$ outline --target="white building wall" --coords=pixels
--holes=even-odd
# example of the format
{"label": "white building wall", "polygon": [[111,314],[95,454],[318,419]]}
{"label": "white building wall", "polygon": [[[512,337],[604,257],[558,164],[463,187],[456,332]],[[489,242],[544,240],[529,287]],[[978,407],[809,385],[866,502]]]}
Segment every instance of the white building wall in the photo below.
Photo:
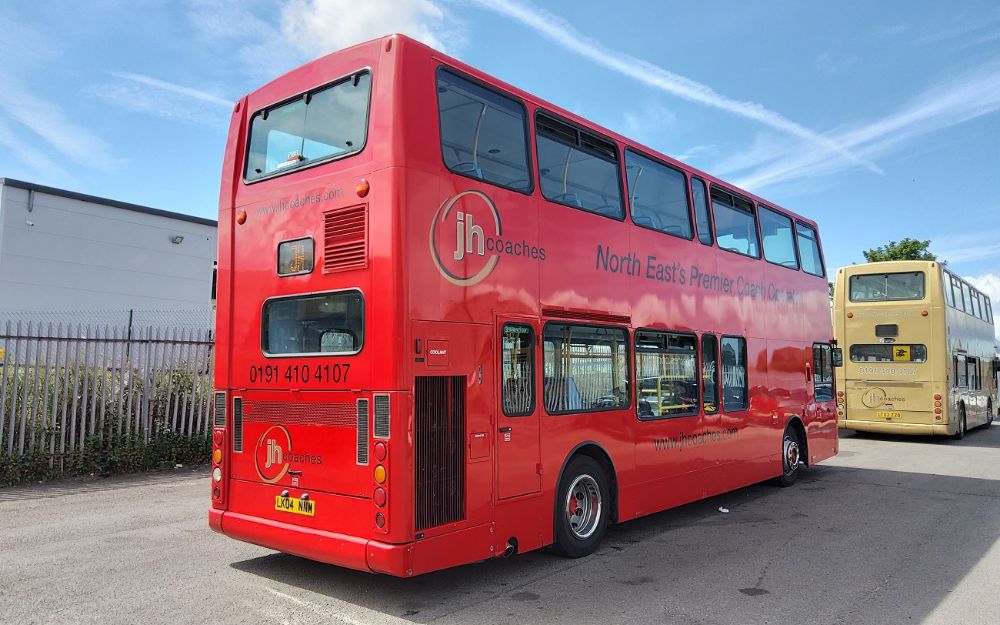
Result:
{"label": "white building wall", "polygon": [[[0,311],[177,310],[210,307],[213,265],[216,254],[216,228],[210,220],[189,219],[150,209],[71,194],[19,188],[14,180],[0,186]],[[177,236],[184,237],[181,243],[171,242]]]}

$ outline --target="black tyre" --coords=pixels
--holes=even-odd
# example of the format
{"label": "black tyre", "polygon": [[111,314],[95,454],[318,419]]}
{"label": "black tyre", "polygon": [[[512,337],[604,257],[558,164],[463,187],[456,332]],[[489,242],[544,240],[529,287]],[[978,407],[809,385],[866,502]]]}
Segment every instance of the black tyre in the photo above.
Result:
{"label": "black tyre", "polygon": [[952,437],[956,440],[962,440],[966,433],[966,410],[964,404],[960,404],[959,409],[958,429]]}
{"label": "black tyre", "polygon": [[777,480],[777,484],[783,487],[788,487],[794,484],[797,480],[801,471],[802,461],[802,443],[799,434],[795,428],[790,425],[785,428],[782,443],[781,453],[783,473]]}
{"label": "black tyre", "polygon": [[992,404],[992,400],[988,400],[987,411],[987,419],[986,428],[989,428],[992,424],[995,418],[994,413],[993,405]]}
{"label": "black tyre", "polygon": [[599,545],[605,533],[611,511],[610,493],[607,478],[601,465],[590,456],[577,456],[572,459],[566,468],[560,481],[556,496],[554,521],[555,541],[551,550],[566,557],[579,558],[593,553]]}

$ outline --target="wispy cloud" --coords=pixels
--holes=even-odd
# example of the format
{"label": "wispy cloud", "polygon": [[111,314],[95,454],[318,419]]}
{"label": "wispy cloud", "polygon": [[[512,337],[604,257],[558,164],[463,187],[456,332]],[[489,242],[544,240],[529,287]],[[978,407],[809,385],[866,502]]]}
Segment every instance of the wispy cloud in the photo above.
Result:
{"label": "wispy cloud", "polygon": [[448,33],[454,29],[446,19],[446,12],[439,3],[428,0],[396,0],[392,2],[359,2],[355,0],[292,0],[283,7],[281,18],[281,33],[308,55],[317,56],[393,32],[401,32],[438,49],[447,49],[449,45]]}
{"label": "wispy cloud", "polygon": [[676,122],[676,115],[666,107],[654,102],[649,102],[639,108],[623,113],[623,125],[627,135],[644,142],[650,142],[651,138],[673,127]]}
{"label": "wispy cloud", "polygon": [[[68,178],[67,172],[46,156],[44,150],[17,137],[10,127],[4,123],[0,121],[0,143],[15,157],[16,161],[33,173],[40,172],[45,172],[50,176]],[[8,171],[6,175],[12,175]]]}
{"label": "wispy cloud", "polygon": [[932,245],[933,250],[942,260],[952,263],[958,263],[980,261],[1000,257],[1000,229],[986,229],[967,234],[942,236],[933,240]]}
{"label": "wispy cloud", "polygon": [[511,0],[467,0],[472,4],[512,19],[528,27],[562,47],[588,60],[652,87],[681,98],[752,120],[802,139],[830,156],[838,156],[854,165],[860,165],[876,173],[881,173],[881,169],[871,161],[852,152],[849,147],[799,124],[755,102],[737,100],[719,93],[710,87],[665,69],[645,60],[608,48],[578,31],[564,19],[531,3]]}
{"label": "wispy cloud", "polygon": [[232,108],[234,102],[205,91],[172,83],[140,74],[124,72],[110,72],[115,76],[135,83],[144,85],[199,101],[218,106],[228,110]]}
{"label": "wispy cloud", "polygon": [[708,144],[704,145],[697,145],[689,147],[674,157],[680,161],[688,163],[712,154],[716,152],[719,147],[715,145]]}
{"label": "wispy cloud", "polygon": [[93,86],[88,90],[89,94],[122,109],[156,116],[167,119],[191,122],[212,126],[226,125],[233,102],[207,91],[173,83],[142,74],[127,72],[108,72],[115,80]]}
{"label": "wispy cloud", "polygon": [[827,50],[818,57],[814,62],[814,67],[817,71],[832,74],[840,73],[860,62],[860,57],[853,55],[839,55]]}
{"label": "wispy cloud", "polygon": [[0,109],[7,114],[9,122],[15,122],[30,131],[56,151],[79,165],[103,171],[115,171],[121,166],[121,158],[114,155],[109,145],[83,125],[76,122],[67,116],[59,106],[34,94],[32,90],[18,78],[0,73]]}
{"label": "wispy cloud", "polygon": [[77,122],[58,105],[38,95],[32,87],[32,77],[42,75],[47,65],[58,60],[62,52],[60,43],[28,24],[18,21],[7,15],[0,15],[0,56],[4,61],[0,66],[0,110],[4,123],[0,131],[0,142],[19,156],[20,161],[37,174],[49,178],[64,171],[55,165],[55,154],[60,155],[85,168],[114,172],[121,164],[121,157],[115,156],[110,146],[85,124]]}
{"label": "wispy cloud", "polygon": [[960,47],[966,47],[972,42],[980,42],[991,41],[1000,29],[1000,9],[995,9],[990,12],[976,12],[972,14],[957,13],[953,21],[948,25],[933,32],[914,39],[915,43],[924,45],[955,41],[959,42]]}
{"label": "wispy cloud", "polygon": [[[967,276],[966,279],[979,290],[989,296],[994,317],[1000,313],[1000,272],[989,272],[976,276]],[[995,323],[995,335],[1000,345],[1000,323]]]}
{"label": "wispy cloud", "polygon": [[216,46],[221,40],[236,49],[231,57],[238,60],[234,68],[255,84],[271,79],[313,58],[392,32],[404,33],[437,48],[452,51],[463,43],[463,24],[439,2],[434,0],[397,0],[393,2],[346,0],[292,0],[278,4],[247,0],[185,0],[186,13],[197,37],[207,45]]}
{"label": "wispy cloud", "polygon": [[875,30],[875,35],[881,37],[895,37],[906,33],[911,30],[911,24],[904,22],[893,24],[880,27]]}
{"label": "wispy cloud", "polygon": [[[834,139],[866,158],[880,157],[920,136],[965,122],[1000,110],[1000,60],[995,60],[970,71],[948,79],[927,89],[894,113],[870,123],[836,133]],[[770,151],[762,150],[757,154],[757,163],[747,160],[740,164],[744,168],[760,166],[736,182],[742,187],[758,189],[794,178],[832,174],[846,169],[844,163],[829,159],[825,152],[803,145],[800,149],[790,150],[784,145]]]}

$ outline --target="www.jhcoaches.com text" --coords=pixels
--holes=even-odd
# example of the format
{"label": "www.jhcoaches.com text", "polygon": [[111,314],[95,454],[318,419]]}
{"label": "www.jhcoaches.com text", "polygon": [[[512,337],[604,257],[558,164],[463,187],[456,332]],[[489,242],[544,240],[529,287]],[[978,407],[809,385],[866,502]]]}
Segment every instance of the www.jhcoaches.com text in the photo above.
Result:
{"label": "www.jhcoaches.com text", "polygon": [[657,451],[661,451],[675,449],[683,450],[684,448],[700,446],[734,439],[738,437],[738,428],[728,428],[723,430],[707,431],[702,433],[687,435],[682,432],[678,436],[654,439],[654,447]]}

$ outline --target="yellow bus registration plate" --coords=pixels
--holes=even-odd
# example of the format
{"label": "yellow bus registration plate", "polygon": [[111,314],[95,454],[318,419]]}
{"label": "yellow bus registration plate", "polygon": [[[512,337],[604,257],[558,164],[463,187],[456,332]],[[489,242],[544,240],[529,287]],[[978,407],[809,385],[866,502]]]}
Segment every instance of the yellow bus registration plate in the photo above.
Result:
{"label": "yellow bus registration plate", "polygon": [[315,516],[316,502],[309,500],[295,499],[278,495],[275,499],[275,510],[310,516]]}
{"label": "yellow bus registration plate", "polygon": [[901,413],[897,411],[876,411],[876,416],[880,418],[891,419],[897,419],[901,418]]}

